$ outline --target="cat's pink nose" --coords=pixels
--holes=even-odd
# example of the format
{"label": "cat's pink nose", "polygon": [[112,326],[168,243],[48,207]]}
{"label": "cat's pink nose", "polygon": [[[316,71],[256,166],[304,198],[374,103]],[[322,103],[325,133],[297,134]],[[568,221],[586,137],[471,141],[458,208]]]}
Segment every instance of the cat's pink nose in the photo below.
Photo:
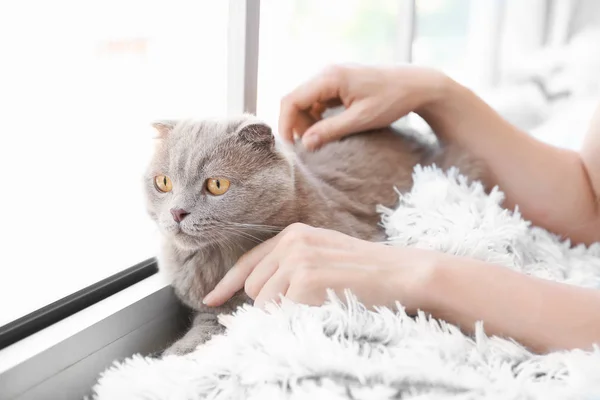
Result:
{"label": "cat's pink nose", "polygon": [[188,212],[182,209],[176,209],[174,208],[170,210],[174,220],[179,223],[189,214]]}

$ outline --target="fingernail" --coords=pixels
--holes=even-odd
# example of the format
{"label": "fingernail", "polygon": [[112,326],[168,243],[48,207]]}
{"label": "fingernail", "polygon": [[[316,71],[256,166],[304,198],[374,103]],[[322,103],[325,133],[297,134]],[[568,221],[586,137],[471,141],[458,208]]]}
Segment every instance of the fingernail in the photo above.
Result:
{"label": "fingernail", "polygon": [[212,297],[212,292],[210,292],[203,298],[202,303],[206,305],[211,302],[213,295]]}
{"label": "fingernail", "polygon": [[315,134],[313,134],[309,136],[305,136],[303,139],[303,143],[306,148],[311,149],[315,149],[319,144],[319,137]]}

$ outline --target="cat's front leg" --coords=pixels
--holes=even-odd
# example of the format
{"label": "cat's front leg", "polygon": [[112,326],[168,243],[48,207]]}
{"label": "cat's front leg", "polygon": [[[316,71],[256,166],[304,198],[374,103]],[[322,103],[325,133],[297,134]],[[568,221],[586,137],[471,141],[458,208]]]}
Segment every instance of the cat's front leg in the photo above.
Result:
{"label": "cat's front leg", "polygon": [[217,314],[203,312],[199,312],[195,316],[191,327],[185,335],[175,342],[163,352],[162,356],[173,355],[183,355],[191,352],[196,349],[197,346],[204,343],[209,340],[212,336],[224,333],[225,327],[219,323]]}

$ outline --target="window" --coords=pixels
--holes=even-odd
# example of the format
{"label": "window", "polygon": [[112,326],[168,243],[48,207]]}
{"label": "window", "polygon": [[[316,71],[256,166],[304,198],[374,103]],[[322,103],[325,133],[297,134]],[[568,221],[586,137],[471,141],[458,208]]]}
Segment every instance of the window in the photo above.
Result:
{"label": "window", "polygon": [[0,162],[3,177],[0,234],[2,242],[2,266],[0,273],[0,326],[155,255],[157,229],[146,214],[141,182],[141,178],[153,145],[150,121],[162,118],[222,114],[226,111],[228,2],[180,0],[165,2],[149,2],[141,0],[86,2],[59,0],[48,2],[26,0],[0,3],[0,46],[3,61],[0,76],[3,141]]}
{"label": "window", "polygon": [[[576,16],[585,9],[598,7],[596,2],[561,2],[505,0],[484,2],[471,0],[415,0],[415,28],[412,46],[412,61],[417,64],[431,66],[442,70],[455,79],[471,88],[510,122],[540,139],[554,145],[576,150],[580,147],[600,94],[600,76],[596,72],[600,64],[600,57],[592,50],[600,38],[600,30],[592,18],[578,23]],[[423,119],[411,114],[408,122],[419,129],[426,128]]]}
{"label": "window", "polygon": [[320,1],[316,0],[292,0],[288,1],[265,0],[261,2],[257,115],[276,127],[279,110],[279,103],[282,96],[329,64],[343,62],[356,62],[374,64],[388,64],[401,61],[404,43],[400,41],[404,15],[401,12],[404,0],[377,0],[373,1],[347,0]]}
{"label": "window", "polygon": [[467,55],[469,22],[471,6],[471,0],[416,0],[416,29],[415,36],[412,46],[412,61],[418,64],[430,66],[444,70],[448,74],[461,78],[461,73],[464,68]]}

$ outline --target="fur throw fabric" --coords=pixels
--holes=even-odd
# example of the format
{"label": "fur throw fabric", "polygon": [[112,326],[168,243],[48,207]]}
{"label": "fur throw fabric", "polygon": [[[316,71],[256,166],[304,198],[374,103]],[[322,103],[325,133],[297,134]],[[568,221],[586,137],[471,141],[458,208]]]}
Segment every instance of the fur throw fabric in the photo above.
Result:
{"label": "fur throw fabric", "polygon": [[[247,305],[221,321],[227,328],[226,334],[215,337],[186,356],[169,356],[159,359],[136,356],[115,364],[103,373],[93,389],[95,399],[364,399],[584,399],[600,398],[600,348],[589,351],[565,351],[536,356],[512,340],[487,336],[481,323],[477,324],[475,336],[466,336],[456,327],[421,314],[414,318],[407,315],[399,303],[396,309],[367,310],[348,292],[344,303],[330,293],[330,301],[322,307],[309,307],[284,300],[280,306],[272,305],[264,311]],[[476,258],[550,280],[600,289],[600,245],[574,247],[542,229],[533,227],[516,212],[502,209],[503,194],[496,189],[487,195],[479,183],[470,183],[455,170],[444,172],[438,169],[415,167],[414,186],[410,192],[399,196],[399,205],[395,210],[381,208],[382,222],[391,245],[420,247]]]}

